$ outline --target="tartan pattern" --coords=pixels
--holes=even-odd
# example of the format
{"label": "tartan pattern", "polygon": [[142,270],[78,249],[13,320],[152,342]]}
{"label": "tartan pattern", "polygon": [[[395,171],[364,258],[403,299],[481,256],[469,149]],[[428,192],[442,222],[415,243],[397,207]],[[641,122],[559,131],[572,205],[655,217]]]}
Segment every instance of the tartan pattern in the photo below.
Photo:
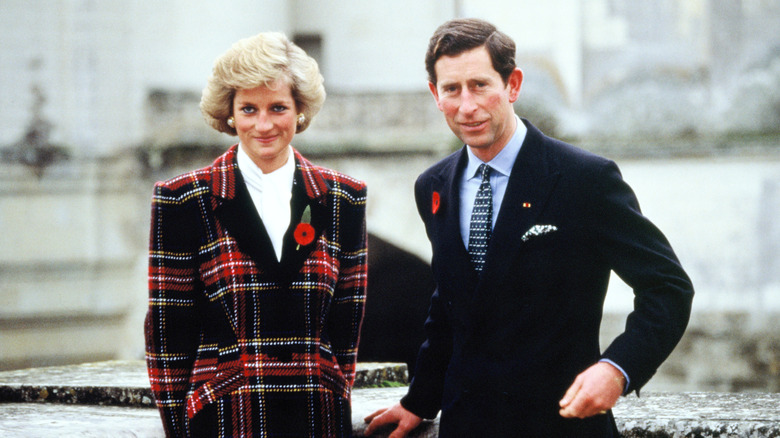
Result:
{"label": "tartan pattern", "polygon": [[236,198],[236,186],[240,181],[233,146],[210,166],[156,184],[152,204],[149,261],[149,306],[145,322],[146,358],[151,386],[168,437],[201,434],[223,437],[254,436],[347,436],[351,434],[350,394],[355,375],[355,365],[367,283],[365,210],[366,188],[362,182],[310,163],[294,150],[297,168],[296,184],[301,183],[312,204],[322,206],[323,225],[314,242],[300,251],[310,251],[289,283],[270,274],[273,267],[262,266],[248,254],[218,214],[220,207]]}

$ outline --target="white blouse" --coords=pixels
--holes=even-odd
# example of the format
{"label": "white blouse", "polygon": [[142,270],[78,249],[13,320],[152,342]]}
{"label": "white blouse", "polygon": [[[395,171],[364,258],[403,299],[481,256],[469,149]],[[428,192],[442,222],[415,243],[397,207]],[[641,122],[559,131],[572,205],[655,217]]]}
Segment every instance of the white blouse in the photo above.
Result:
{"label": "white blouse", "polygon": [[253,202],[269,236],[278,260],[281,260],[282,254],[283,239],[291,221],[291,209],[290,204],[295,168],[294,154],[289,146],[287,162],[280,168],[268,174],[264,174],[243,149],[243,145],[239,144],[237,156],[237,162]]}

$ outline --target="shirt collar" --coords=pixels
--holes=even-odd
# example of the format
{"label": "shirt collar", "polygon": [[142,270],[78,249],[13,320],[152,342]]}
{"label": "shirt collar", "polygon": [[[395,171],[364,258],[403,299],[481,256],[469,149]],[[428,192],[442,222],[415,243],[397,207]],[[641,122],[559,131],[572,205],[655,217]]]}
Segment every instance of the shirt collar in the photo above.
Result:
{"label": "shirt collar", "polygon": [[246,182],[258,191],[263,192],[263,189],[284,192],[289,192],[292,186],[295,169],[295,161],[293,152],[291,146],[290,148],[287,161],[282,167],[268,174],[264,174],[260,168],[256,165],[245,151],[243,145],[239,143],[237,154],[237,164]]}
{"label": "shirt collar", "polygon": [[[498,172],[505,176],[509,176],[519,153],[527,133],[527,128],[517,115],[515,115],[516,123],[516,129],[512,137],[504,148],[491,160],[487,163],[493,170]],[[468,162],[465,173],[469,179],[476,177],[477,169],[483,163],[467,146]]]}

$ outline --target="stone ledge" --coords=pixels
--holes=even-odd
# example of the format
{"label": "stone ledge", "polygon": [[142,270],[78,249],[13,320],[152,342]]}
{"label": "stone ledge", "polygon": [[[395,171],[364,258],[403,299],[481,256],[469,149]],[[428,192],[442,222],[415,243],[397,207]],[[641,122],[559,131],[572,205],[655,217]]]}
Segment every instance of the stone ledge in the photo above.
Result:
{"label": "stone ledge", "polygon": [[[633,395],[621,399],[613,411],[623,438],[710,438],[780,438],[780,393],[725,394],[721,393],[644,393],[640,399]],[[156,409],[121,406],[97,406],[50,403],[0,403],[0,436],[11,437],[88,436],[114,437],[127,436],[158,438],[163,436],[160,420]],[[407,392],[405,387],[393,388],[355,389],[353,395],[353,424],[355,436],[362,436],[365,426],[363,418],[376,410],[397,402]],[[438,420],[425,422],[409,436],[413,438],[432,438],[437,436]],[[378,433],[376,437],[385,438],[387,434]]]}
{"label": "stone ledge", "polygon": [[[160,420],[156,409],[152,408],[145,366],[142,361],[122,362],[117,361],[66,367],[55,367],[4,372],[0,374],[0,404],[0,437],[92,436],[130,436],[155,438],[163,436]],[[620,399],[614,411],[619,430],[624,438],[709,438],[780,438],[780,393],[678,393],[644,392],[641,398],[631,395]],[[376,410],[396,403],[406,392],[406,387],[356,388],[353,392],[353,425],[356,436],[362,436],[365,426],[363,418]],[[360,364],[358,372],[362,380],[381,383],[405,375],[405,366],[393,364]],[[438,430],[438,420],[425,422],[411,434],[411,438],[436,437]],[[374,435],[383,438],[388,434]]]}
{"label": "stone ledge", "polygon": [[[762,438],[780,438],[780,393],[685,393],[643,392],[641,397],[631,395],[621,398],[613,410],[618,428],[623,438]],[[362,436],[365,426],[361,419],[377,409],[396,403],[406,392],[406,388],[390,388],[386,389],[366,390],[359,396],[356,390],[353,402],[353,425],[355,436]],[[410,438],[432,438],[438,435],[438,418],[432,422],[425,422]],[[386,438],[386,434],[378,434],[377,438]]]}
{"label": "stone ledge", "polygon": [[[12,403],[41,402],[92,405],[146,407],[153,407],[153,399],[147,375],[145,361],[112,361],[65,366],[47,367],[0,372],[0,402]],[[406,364],[388,363],[358,363],[355,382],[355,388],[383,386],[389,382],[398,385],[406,384],[408,379]]]}
{"label": "stone ledge", "polygon": [[630,396],[622,398],[613,410],[619,430],[624,438],[635,438],[656,437],[663,438],[692,437],[749,438],[780,437],[780,393],[716,393],[695,392],[691,393],[643,393],[642,397]]}

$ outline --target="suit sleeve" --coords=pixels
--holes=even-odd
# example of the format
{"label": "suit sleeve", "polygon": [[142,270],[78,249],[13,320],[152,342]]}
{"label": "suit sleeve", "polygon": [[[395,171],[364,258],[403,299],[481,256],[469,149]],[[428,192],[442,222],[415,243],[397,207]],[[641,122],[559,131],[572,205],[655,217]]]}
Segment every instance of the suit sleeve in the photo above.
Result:
{"label": "suit sleeve", "polygon": [[339,201],[349,206],[339,211],[343,216],[340,220],[340,238],[341,251],[339,275],[329,315],[329,331],[335,356],[350,388],[354,384],[359,336],[363,318],[367,284],[367,240],[365,204],[367,191],[365,185],[361,184],[358,190],[345,200]]}
{"label": "suit sleeve", "polygon": [[628,316],[624,332],[614,340],[604,353],[603,358],[613,361],[625,370],[630,378],[630,386],[626,389],[626,393],[639,390],[652,376],[678,343],[688,323],[694,291],[690,280],[684,271],[671,246],[661,231],[642,215],[637,199],[613,162],[606,162],[598,174],[598,178],[589,185],[593,194],[589,216],[599,252],[616,274],[634,290],[634,309]]}
{"label": "suit sleeve", "polygon": [[[418,416],[425,418],[435,418],[441,408],[445,375],[452,353],[452,332],[445,305],[441,296],[437,285],[432,297],[427,319],[425,323],[425,330],[426,338],[419,350],[416,364],[415,373],[407,394],[401,401],[403,407]],[[415,196],[419,213],[426,227],[430,220],[431,192],[419,178],[415,187]]]}
{"label": "suit sleeve", "polygon": [[185,399],[200,332],[195,316],[195,297],[199,282],[196,263],[197,223],[197,211],[188,211],[166,186],[157,184],[153,198],[148,271],[149,303],[145,323],[146,361],[152,391],[162,418],[166,436],[185,436]]}

